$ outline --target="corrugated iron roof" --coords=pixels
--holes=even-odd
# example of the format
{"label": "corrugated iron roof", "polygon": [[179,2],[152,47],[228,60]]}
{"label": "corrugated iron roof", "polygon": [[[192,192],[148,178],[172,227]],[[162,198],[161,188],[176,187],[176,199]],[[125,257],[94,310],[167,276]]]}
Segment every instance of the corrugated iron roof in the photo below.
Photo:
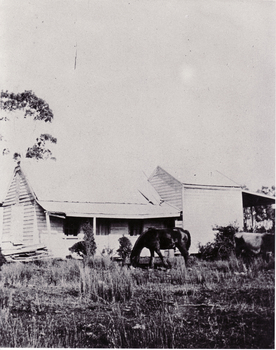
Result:
{"label": "corrugated iron roof", "polygon": [[177,168],[172,168],[168,167],[164,168],[159,166],[154,171],[164,171],[173,177],[181,183],[185,185],[213,186],[228,187],[236,187],[238,188],[242,186],[229,178],[225,175],[216,170],[201,167],[199,166],[192,169],[187,166],[180,166]]}
{"label": "corrugated iron roof", "polygon": [[39,162],[31,160],[25,160],[21,162],[21,167],[31,186],[39,200],[64,201],[95,202],[143,203],[148,201],[139,192],[139,190],[156,203],[161,199],[148,182],[146,177],[143,173],[126,168],[115,169],[99,164],[94,166],[87,164],[80,168],[74,166],[74,165],[55,162],[51,161],[43,162]]}
{"label": "corrugated iron roof", "polygon": [[[147,180],[146,176],[141,172],[126,168],[111,169],[106,165],[96,164],[92,168],[91,164],[87,164],[80,168],[68,163],[49,161],[44,162],[31,159],[22,159],[20,166],[26,178],[31,189],[41,206],[46,210],[53,213],[61,213],[70,216],[81,216],[86,217],[93,216],[104,217],[137,218],[178,217],[180,214],[179,210],[166,203],[162,203],[161,198],[155,190]],[[10,178],[13,175],[11,170]],[[13,166],[17,165],[13,162]]]}
{"label": "corrugated iron roof", "polygon": [[38,203],[46,210],[54,214],[66,214],[66,216],[75,217],[93,217],[93,216],[105,218],[141,219],[167,217],[176,217],[180,215],[179,210],[165,203],[161,205],[154,205],[147,203],[143,204],[133,203],[110,203],[106,202],[102,203],[82,202],[60,202],[42,201]]}

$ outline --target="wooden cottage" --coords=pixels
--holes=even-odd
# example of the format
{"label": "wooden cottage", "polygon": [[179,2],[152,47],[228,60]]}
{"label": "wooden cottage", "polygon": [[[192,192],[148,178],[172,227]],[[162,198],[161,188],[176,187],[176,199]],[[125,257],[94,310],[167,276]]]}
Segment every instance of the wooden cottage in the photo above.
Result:
{"label": "wooden cottage", "polygon": [[56,166],[47,162],[42,164],[36,161],[30,160],[18,164],[15,168],[2,205],[3,215],[3,226],[1,242],[1,247],[4,255],[16,254],[20,257],[22,252],[35,249],[42,254],[65,258],[69,253],[68,248],[83,237],[82,224],[89,220],[93,228],[97,249],[97,255],[101,254],[104,249],[112,249],[115,253],[119,246],[118,239],[124,235],[129,237],[133,244],[140,233],[148,227],[173,227],[181,211],[168,203],[162,203],[160,197],[144,177],[138,184],[132,175],[127,180],[125,175],[121,176],[112,169],[108,172],[107,170],[95,171],[91,175],[86,168],[77,173],[67,172],[63,169],[57,170]]}
{"label": "wooden cottage", "polygon": [[182,227],[190,231],[192,238],[191,253],[198,253],[198,244],[206,244],[214,239],[214,232],[213,228],[217,226],[226,226],[230,224],[236,224],[242,231],[244,227],[243,214],[243,208],[251,206],[273,204],[275,203],[275,198],[257,193],[253,193],[249,191],[244,191],[239,185],[217,171],[204,173],[193,170],[182,171],[178,170],[169,172],[158,166],[150,177],[149,181],[164,201],[173,205],[179,209],[182,213],[182,220],[177,222]]}

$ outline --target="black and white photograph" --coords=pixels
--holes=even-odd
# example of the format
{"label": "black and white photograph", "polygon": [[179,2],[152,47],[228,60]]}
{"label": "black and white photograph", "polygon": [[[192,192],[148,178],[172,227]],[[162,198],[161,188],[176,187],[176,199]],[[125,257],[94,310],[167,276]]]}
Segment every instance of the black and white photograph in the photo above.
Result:
{"label": "black and white photograph", "polygon": [[0,0],[0,344],[0,348],[84,348],[275,349],[275,64],[276,2],[272,0]]}

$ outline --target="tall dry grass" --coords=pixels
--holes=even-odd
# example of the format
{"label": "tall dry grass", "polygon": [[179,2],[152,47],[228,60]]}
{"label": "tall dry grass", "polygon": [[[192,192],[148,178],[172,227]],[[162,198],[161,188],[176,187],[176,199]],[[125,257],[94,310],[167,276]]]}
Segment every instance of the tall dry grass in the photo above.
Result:
{"label": "tall dry grass", "polygon": [[89,266],[84,266],[81,261],[70,260],[66,261],[51,260],[29,264],[17,263],[4,265],[0,274],[0,346],[5,347],[116,347],[139,348],[154,347],[162,348],[205,347],[236,347],[260,345],[250,332],[264,330],[258,319],[265,323],[272,317],[274,306],[274,273],[268,273],[273,266],[255,259],[249,266],[232,256],[228,261],[206,262],[191,258],[187,269],[183,266],[182,259],[174,260],[172,270],[146,270],[123,267],[107,258],[96,260]]}

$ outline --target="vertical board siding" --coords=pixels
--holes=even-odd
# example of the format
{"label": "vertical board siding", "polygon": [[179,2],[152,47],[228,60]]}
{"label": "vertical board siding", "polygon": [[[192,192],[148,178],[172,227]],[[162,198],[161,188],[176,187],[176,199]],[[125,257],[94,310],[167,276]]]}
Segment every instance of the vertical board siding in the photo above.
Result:
{"label": "vertical board siding", "polygon": [[178,181],[172,176],[167,173],[160,168],[158,167],[153,175],[149,180],[149,181],[158,193],[162,199],[173,205],[179,209],[182,210],[182,186],[180,182]]}

